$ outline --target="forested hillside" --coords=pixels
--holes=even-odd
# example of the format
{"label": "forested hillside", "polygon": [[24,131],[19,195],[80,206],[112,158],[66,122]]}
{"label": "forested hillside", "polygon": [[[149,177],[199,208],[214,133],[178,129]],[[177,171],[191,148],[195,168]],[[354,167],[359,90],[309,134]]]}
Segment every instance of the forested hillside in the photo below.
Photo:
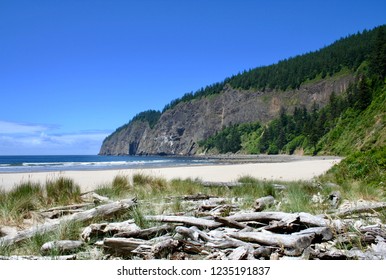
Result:
{"label": "forested hillside", "polygon": [[[321,109],[316,102],[309,111],[306,107],[296,108],[292,112],[288,112],[283,106],[280,110],[280,115],[265,126],[261,126],[252,131],[244,130],[245,124],[228,127],[200,143],[203,150],[223,153],[232,152],[277,154],[282,153],[291,154],[295,153],[316,155],[329,154],[347,156],[346,160],[332,171],[338,177],[358,179],[370,182],[379,182],[385,180],[386,160],[386,88],[385,84],[386,62],[386,38],[385,25],[370,32],[363,32],[367,41],[366,54],[361,54],[357,57],[363,60],[359,62],[358,58],[348,60],[355,71],[355,80],[343,95],[331,94],[328,104]],[[354,41],[361,45],[359,34],[352,37]],[[346,38],[342,42],[346,43],[351,38]],[[331,70],[338,69],[328,64]],[[224,145],[232,140],[233,145]],[[348,56],[339,53],[343,58]]]}
{"label": "forested hillside", "polygon": [[[221,82],[215,83],[200,89],[195,92],[186,93],[183,97],[174,100],[164,107],[163,111],[172,108],[181,102],[186,102],[194,99],[221,93],[225,85],[228,84],[234,88],[245,89],[245,90],[253,88],[263,90],[267,88],[285,90],[289,88],[297,88],[304,82],[316,79],[322,79],[328,76],[331,76],[344,70],[354,72],[369,55],[373,50],[378,32],[384,32],[385,25],[369,31],[366,30],[360,33],[342,38],[334,43],[317,51],[312,52],[283,60],[273,65],[255,68],[238,74],[225,79]],[[382,64],[377,66],[382,68]]]}
{"label": "forested hillside", "polygon": [[379,181],[384,175],[386,154],[385,149],[386,133],[385,129],[386,93],[385,81],[386,67],[386,24],[372,30],[345,37],[320,50],[284,60],[269,66],[259,67],[233,76],[194,92],[188,93],[166,105],[162,113],[158,111],[150,110],[138,114],[127,124],[119,128],[103,142],[100,154],[122,154],[139,155],[154,154],[185,155],[221,153],[274,154],[284,153],[293,154],[323,155],[327,154],[347,156],[346,160],[339,166],[346,169],[337,173],[372,181]]}

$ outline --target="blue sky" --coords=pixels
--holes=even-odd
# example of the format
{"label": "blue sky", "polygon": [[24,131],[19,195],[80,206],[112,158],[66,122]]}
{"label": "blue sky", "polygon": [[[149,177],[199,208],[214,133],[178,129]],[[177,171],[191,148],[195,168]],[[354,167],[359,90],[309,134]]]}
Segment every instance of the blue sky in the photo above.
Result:
{"label": "blue sky", "polygon": [[386,1],[381,0],[349,1],[317,1],[187,0],[153,0],[128,1],[120,0],[33,0],[0,0],[0,155],[33,154],[97,154],[104,138],[118,127],[126,123],[138,112],[149,109],[161,109],[173,99],[247,69],[271,64],[288,57],[319,49],[342,37],[386,23]]}

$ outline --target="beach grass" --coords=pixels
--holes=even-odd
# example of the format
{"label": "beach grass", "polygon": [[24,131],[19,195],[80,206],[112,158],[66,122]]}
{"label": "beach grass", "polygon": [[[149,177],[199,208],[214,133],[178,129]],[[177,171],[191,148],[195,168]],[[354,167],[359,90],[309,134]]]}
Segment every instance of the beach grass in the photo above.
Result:
{"label": "beach grass", "polygon": [[47,180],[45,184],[46,196],[46,202],[49,204],[55,204],[53,205],[59,204],[63,205],[80,202],[81,200],[81,193],[80,186],[75,183],[73,179],[63,177],[59,177],[59,178]]}
{"label": "beach grass", "polygon": [[0,224],[8,225],[6,224],[14,225],[18,224],[25,219],[31,218],[31,211],[36,210],[44,204],[44,199],[43,190],[39,184],[31,182],[23,182],[16,186],[9,192],[1,192],[0,197],[1,197],[0,204]]}

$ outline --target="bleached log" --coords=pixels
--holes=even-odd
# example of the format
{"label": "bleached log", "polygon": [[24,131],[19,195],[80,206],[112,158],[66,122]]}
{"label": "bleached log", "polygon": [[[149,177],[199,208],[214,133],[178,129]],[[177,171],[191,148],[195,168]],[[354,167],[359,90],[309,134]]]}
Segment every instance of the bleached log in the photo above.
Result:
{"label": "bleached log", "polygon": [[199,194],[191,195],[186,195],[181,197],[181,199],[186,200],[198,201],[201,200],[207,200],[212,198],[216,198],[216,196],[213,196],[205,194],[197,193]]}
{"label": "bleached log", "polygon": [[182,236],[182,237],[186,239],[190,239],[194,241],[199,241],[199,238],[200,234],[196,231],[190,228],[185,227],[181,226],[177,226],[175,230],[176,230],[176,234],[177,233]]}
{"label": "bleached log", "polygon": [[386,209],[386,202],[381,202],[377,203],[371,203],[367,205],[363,205],[346,209],[339,210],[333,213],[337,216],[339,217],[343,217],[355,214],[371,212],[375,212],[380,211]]}
{"label": "bleached log", "polygon": [[214,221],[201,218],[197,218],[189,216],[166,216],[160,215],[158,216],[145,216],[145,219],[149,221],[159,222],[176,223],[181,223],[187,225],[193,226],[197,226],[199,228],[207,228],[211,229],[216,228],[222,225],[223,224]]}
{"label": "bleached log", "polygon": [[111,253],[121,255],[127,255],[131,254],[133,250],[135,250],[138,246],[143,245],[150,245],[152,244],[148,241],[132,238],[104,238],[103,242],[103,246],[105,250]]}
{"label": "bleached log", "polygon": [[316,239],[320,239],[320,241],[328,241],[332,239],[333,238],[333,234],[330,228],[328,227],[313,227],[297,232],[291,234],[297,236],[314,234],[314,238]]}
{"label": "bleached log", "polygon": [[312,226],[316,226],[325,227],[331,225],[330,221],[323,218],[318,217],[308,213],[303,212],[297,213],[273,212],[257,212],[253,213],[237,214],[227,217],[239,222],[256,221],[260,222],[276,220],[294,220],[298,219],[300,223],[303,223]]}
{"label": "bleached log", "polygon": [[52,256],[0,256],[0,260],[74,260],[78,257],[75,254],[73,255],[54,256],[50,257]]}
{"label": "bleached log", "polygon": [[252,252],[253,250],[251,246],[248,247],[244,246],[240,246],[233,250],[233,251],[227,258],[230,260],[245,260],[249,258],[249,255],[252,255]]}
{"label": "bleached log", "polygon": [[262,197],[255,200],[254,205],[253,207],[256,212],[259,212],[273,205],[275,201],[274,197],[272,196],[265,196],[267,197]]}
{"label": "bleached log", "polygon": [[101,202],[105,203],[112,202],[112,200],[107,197],[103,196],[100,195],[96,193],[92,193],[92,198],[94,199],[94,203],[103,203]]}
{"label": "bleached log", "polygon": [[1,225],[0,228],[0,237],[7,236],[13,236],[17,234],[17,229],[16,227],[6,226]]}
{"label": "bleached log", "polygon": [[307,247],[311,244],[315,234],[293,235],[289,235],[279,234],[260,232],[239,232],[237,233],[230,234],[230,238],[231,237],[242,240],[248,242],[253,242],[266,245],[297,249],[303,249]]}
{"label": "bleached log", "polygon": [[200,183],[205,187],[226,187],[230,188],[235,187],[239,187],[243,186],[243,183],[237,182],[216,182],[204,181]]}
{"label": "bleached log", "polygon": [[62,216],[68,215],[84,211],[85,210],[81,208],[89,207],[90,206],[94,206],[94,204],[92,203],[83,203],[79,204],[75,204],[64,206],[60,206],[54,207],[47,209],[42,210],[38,213],[42,216],[49,219],[54,219],[58,218]]}
{"label": "bleached log", "polygon": [[130,220],[122,222],[110,223],[92,224],[85,228],[82,233],[81,236],[83,240],[88,241],[94,237],[103,237],[106,235],[110,235],[110,236],[125,232],[126,234],[134,237],[139,234],[141,230],[134,222],[134,220]]}
{"label": "bleached log", "polygon": [[130,199],[126,199],[120,201],[98,206],[97,207],[67,216],[39,225],[30,228],[19,232],[13,236],[7,236],[0,238],[0,244],[4,246],[10,245],[21,241],[29,238],[37,234],[41,234],[53,231],[58,229],[61,224],[71,222],[82,222],[90,220],[96,217],[105,217],[118,212],[124,210],[128,209],[136,204],[135,200]]}
{"label": "bleached log", "polygon": [[159,242],[154,245],[153,246],[151,251],[155,258],[159,259],[164,258],[165,258],[170,255],[176,250],[179,245],[179,241],[171,238],[170,238],[163,241]]}
{"label": "bleached log", "polygon": [[176,228],[176,232],[180,235],[186,239],[190,239],[197,242],[201,241],[199,239],[204,240],[202,241],[209,242],[215,240],[208,235],[208,234],[203,231],[202,231],[195,226],[188,228],[181,226],[177,226]]}
{"label": "bleached log", "polygon": [[213,215],[224,215],[224,214],[228,216],[231,210],[236,211],[240,208],[236,205],[231,205],[227,204],[225,205],[221,205],[217,206],[214,208],[210,210],[210,214]]}
{"label": "bleached log", "polygon": [[95,204],[91,203],[82,203],[80,204],[75,204],[63,206],[51,207],[53,208],[45,209],[40,211],[41,213],[55,211],[66,210],[70,210],[82,208],[92,206]]}
{"label": "bleached log", "polygon": [[132,237],[149,240],[150,239],[157,235],[163,235],[171,231],[176,227],[173,226],[168,224],[164,224],[164,225],[157,226],[146,229],[140,230],[139,232],[133,231],[124,231],[114,234],[114,237],[124,237],[129,238],[127,237]]}
{"label": "bleached log", "polygon": [[272,220],[268,225],[261,228],[258,230],[266,230],[277,233],[285,233],[292,232],[298,225],[299,227],[299,217],[297,216],[293,217],[290,217],[290,219],[285,219],[277,221],[278,220]]}
{"label": "bleached log", "polygon": [[58,241],[54,241],[48,242],[42,245],[41,250],[42,254],[49,254],[50,252],[57,251],[61,253],[69,253],[73,252],[78,249],[84,245],[84,242],[75,240],[56,240]]}
{"label": "bleached log", "polygon": [[250,246],[254,248],[259,247],[261,245],[245,242],[238,239],[232,238],[228,236],[227,236],[220,240],[216,240],[206,243],[205,245],[209,247],[220,249],[234,248],[241,247],[246,247]]}
{"label": "bleached log", "polygon": [[228,227],[239,229],[243,229],[247,228],[247,225],[241,223],[236,221],[233,219],[219,216],[215,216],[214,219],[215,221],[223,224]]}

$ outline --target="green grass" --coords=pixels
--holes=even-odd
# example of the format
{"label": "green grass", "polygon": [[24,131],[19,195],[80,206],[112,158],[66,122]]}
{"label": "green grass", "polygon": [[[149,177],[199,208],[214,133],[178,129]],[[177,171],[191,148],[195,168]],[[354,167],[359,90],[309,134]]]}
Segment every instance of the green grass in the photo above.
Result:
{"label": "green grass", "polygon": [[1,198],[0,205],[0,223],[2,224],[15,225],[19,224],[22,220],[27,218],[31,218],[31,211],[36,210],[41,207],[44,202],[43,191],[40,185],[36,183],[30,182],[25,182],[18,185],[9,192],[7,193],[1,191],[0,198]]}
{"label": "green grass", "polygon": [[47,201],[48,204],[59,204],[63,205],[80,202],[81,201],[80,194],[81,196],[80,186],[78,185],[71,179],[63,177],[60,177],[56,179],[47,180],[45,186]]}

